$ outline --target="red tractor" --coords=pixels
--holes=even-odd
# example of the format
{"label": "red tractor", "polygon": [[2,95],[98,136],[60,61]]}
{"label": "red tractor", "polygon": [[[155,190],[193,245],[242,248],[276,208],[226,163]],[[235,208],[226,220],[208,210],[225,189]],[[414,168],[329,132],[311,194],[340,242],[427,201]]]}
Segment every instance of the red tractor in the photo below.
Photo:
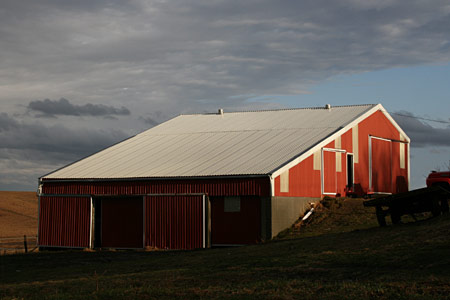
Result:
{"label": "red tractor", "polygon": [[438,171],[432,171],[428,176],[426,180],[426,183],[427,187],[436,186],[440,186],[448,190],[450,190],[450,171],[436,172]]}

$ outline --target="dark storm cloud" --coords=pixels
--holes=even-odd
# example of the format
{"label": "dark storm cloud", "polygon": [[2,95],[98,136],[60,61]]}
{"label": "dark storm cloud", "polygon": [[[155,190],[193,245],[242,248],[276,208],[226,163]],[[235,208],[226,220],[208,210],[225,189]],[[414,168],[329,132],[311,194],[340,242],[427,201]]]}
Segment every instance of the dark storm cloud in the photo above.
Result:
{"label": "dark storm cloud", "polygon": [[83,128],[69,128],[62,125],[47,126],[37,122],[25,122],[17,120],[6,113],[0,113],[0,190],[34,190],[37,185],[37,178],[55,169],[96,152],[128,137],[124,132],[117,130],[99,130]]}
{"label": "dark storm cloud", "polygon": [[50,100],[48,99],[31,101],[28,105],[28,109],[42,113],[48,116],[62,115],[81,116],[102,116],[125,115],[129,115],[130,111],[126,107],[116,108],[111,106],[107,106],[102,104],[95,104],[75,105],[69,102],[67,99],[62,98],[59,100]]}
{"label": "dark storm cloud", "polygon": [[160,123],[156,121],[151,117],[142,117],[142,115],[139,119],[145,123],[152,126],[155,126],[159,124]]}
{"label": "dark storm cloud", "polygon": [[0,114],[0,149],[4,158],[8,157],[8,153],[14,153],[15,159],[42,159],[48,162],[61,161],[67,162],[90,154],[126,138],[126,134],[120,131],[108,130],[97,130],[82,128],[75,129],[66,127],[62,125],[46,126],[41,123],[26,123],[15,120],[6,113]]}
{"label": "dark storm cloud", "polygon": [[16,120],[15,120],[6,113],[0,113],[0,132],[9,130],[14,128],[17,127],[18,124]]}
{"label": "dark storm cloud", "polygon": [[411,139],[411,146],[414,147],[437,146],[450,146],[450,127],[444,128],[437,128],[425,123],[419,119],[413,114],[409,112],[401,111],[402,112],[393,113],[392,116],[400,126]]}

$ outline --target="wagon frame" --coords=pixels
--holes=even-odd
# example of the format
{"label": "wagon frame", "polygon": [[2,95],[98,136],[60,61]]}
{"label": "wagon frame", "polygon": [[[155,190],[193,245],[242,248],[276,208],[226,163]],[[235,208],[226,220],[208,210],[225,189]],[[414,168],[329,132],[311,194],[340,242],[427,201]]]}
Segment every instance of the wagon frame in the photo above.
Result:
{"label": "wagon frame", "polygon": [[450,191],[441,186],[434,186],[430,187],[418,189],[407,192],[385,196],[379,197],[362,202],[365,207],[375,207],[377,220],[380,226],[386,226],[386,216],[390,215],[392,223],[396,224],[400,223],[402,215],[406,215],[408,214],[414,216],[415,213],[431,212],[433,216],[437,216],[443,213],[449,213],[449,207],[448,200],[450,197]]}

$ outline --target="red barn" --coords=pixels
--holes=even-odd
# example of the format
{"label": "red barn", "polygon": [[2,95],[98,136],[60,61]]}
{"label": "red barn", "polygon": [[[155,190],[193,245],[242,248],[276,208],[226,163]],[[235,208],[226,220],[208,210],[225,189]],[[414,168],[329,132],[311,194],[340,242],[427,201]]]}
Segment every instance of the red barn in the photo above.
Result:
{"label": "red barn", "polygon": [[40,247],[102,248],[137,248],[190,249],[207,247],[211,245],[249,244],[269,239],[288,227],[314,202],[325,196],[363,195],[370,193],[394,193],[407,191],[409,184],[409,139],[382,106],[378,104],[279,110],[224,113],[181,115],[104,150],[55,171],[40,178],[38,243]]}

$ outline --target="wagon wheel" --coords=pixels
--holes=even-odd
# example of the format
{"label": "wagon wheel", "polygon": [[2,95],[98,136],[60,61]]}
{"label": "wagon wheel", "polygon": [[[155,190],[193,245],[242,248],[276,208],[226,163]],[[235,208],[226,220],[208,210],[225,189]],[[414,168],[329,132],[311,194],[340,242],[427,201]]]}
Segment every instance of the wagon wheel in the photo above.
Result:
{"label": "wagon wheel", "polygon": [[381,206],[376,206],[376,214],[377,220],[380,226],[382,227],[386,226],[385,214],[382,209]]}
{"label": "wagon wheel", "polygon": [[432,205],[431,212],[434,218],[440,215],[441,213],[441,207],[439,203],[439,199],[434,198],[432,201]]}
{"label": "wagon wheel", "polygon": [[448,213],[449,211],[449,207],[448,200],[444,196],[441,200],[440,207],[441,205],[441,211],[444,213]]}
{"label": "wagon wheel", "polygon": [[396,212],[392,212],[391,215],[391,220],[393,224],[399,224],[401,220],[401,216],[400,214]]}

